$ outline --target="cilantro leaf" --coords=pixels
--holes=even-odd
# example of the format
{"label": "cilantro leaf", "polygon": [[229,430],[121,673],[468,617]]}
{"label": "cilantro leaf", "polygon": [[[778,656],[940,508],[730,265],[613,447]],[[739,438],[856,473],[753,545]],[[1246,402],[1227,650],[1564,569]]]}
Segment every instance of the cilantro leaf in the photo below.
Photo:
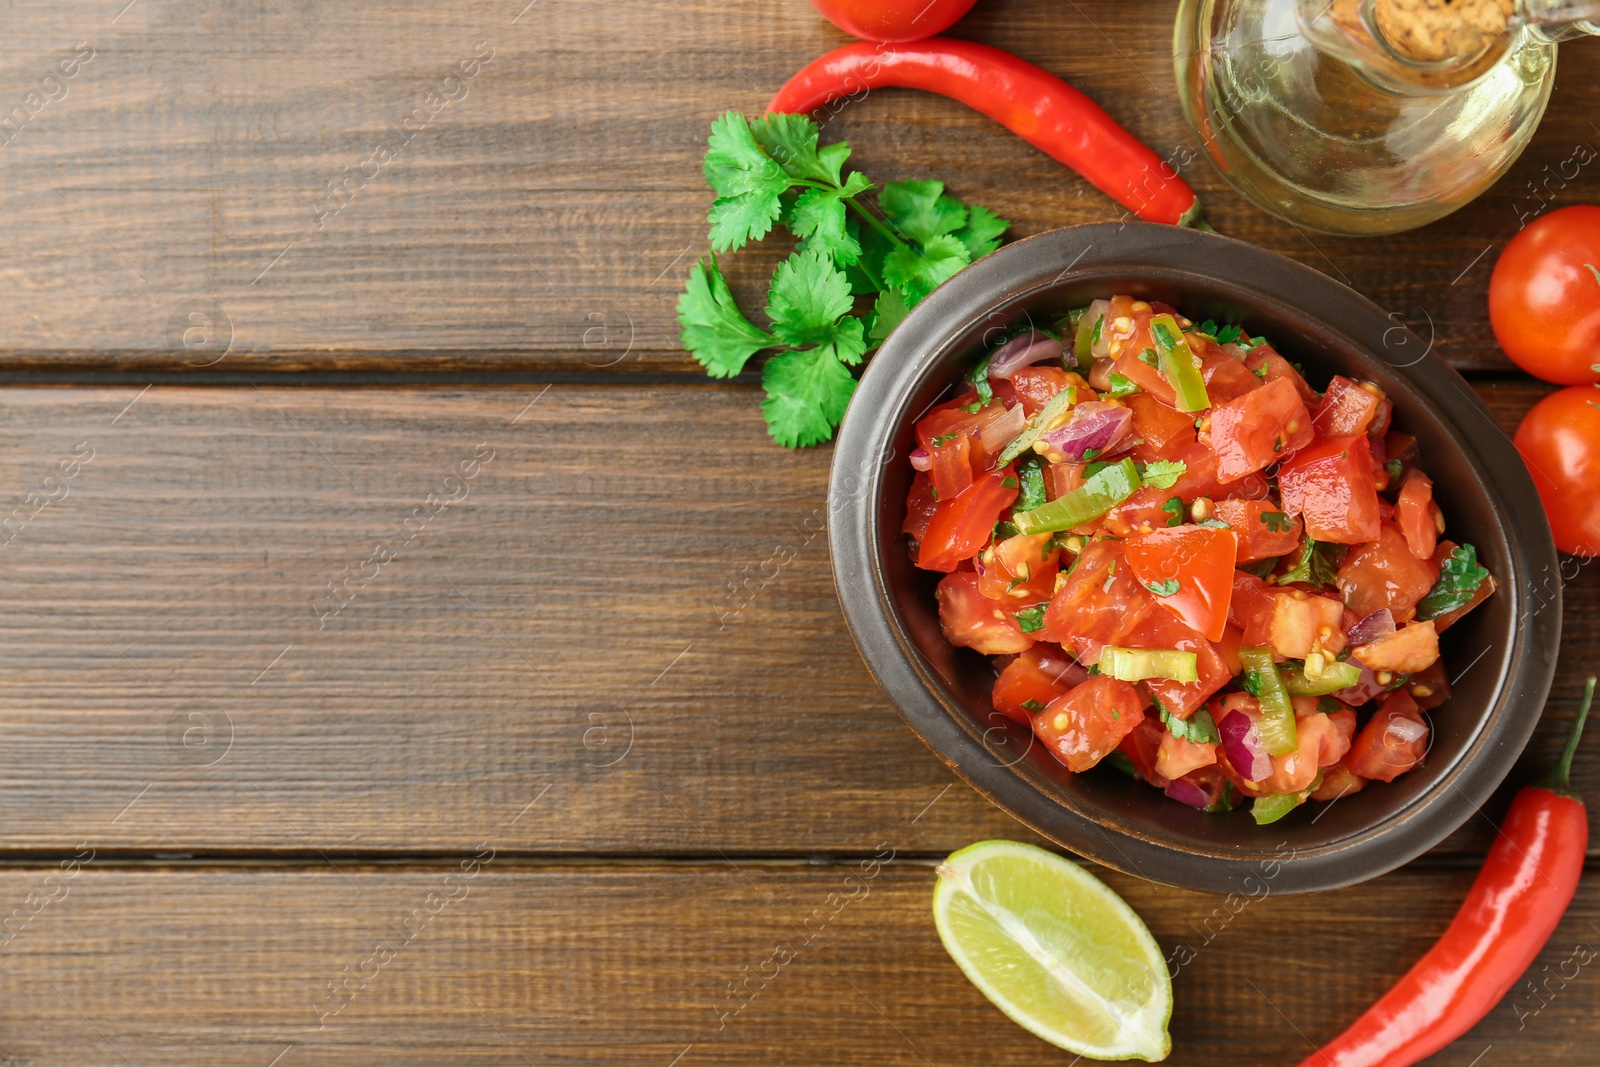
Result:
{"label": "cilantro leaf", "polygon": [[989,359],[986,357],[968,371],[965,377],[968,382],[974,385],[980,402],[986,404],[992,400],[994,395],[992,388],[988,380]]}
{"label": "cilantro leaf", "polygon": [[1160,711],[1160,720],[1175,737],[1196,744],[1214,744],[1220,742],[1220,736],[1208,708],[1201,707],[1187,720],[1172,715],[1164,705],[1157,701],[1157,705]]}
{"label": "cilantro leaf", "polygon": [[[763,385],[767,396],[761,408],[773,440],[788,447],[809,446],[828,439],[843,416],[857,382],[847,368],[825,348],[784,352],[770,358],[764,367]],[[860,330],[860,320],[850,320]]]}
{"label": "cilantro leaf", "polygon": [[811,188],[801,194],[788,214],[788,224],[791,231],[805,242],[805,249],[817,248],[826,254],[837,264],[844,266],[856,263],[862,254],[862,249],[856,237],[848,231],[845,205],[840,192],[825,189]]}
{"label": "cilantro leaf", "polygon": [[1389,476],[1391,481],[1397,480],[1404,469],[1404,462],[1400,459],[1396,458],[1388,461],[1385,465],[1385,469]]}
{"label": "cilantro leaf", "polygon": [[1043,628],[1045,614],[1048,604],[1044,603],[1020,610],[1014,613],[1019,629],[1025,633],[1033,633]]}
{"label": "cilantro leaf", "polygon": [[681,325],[680,340],[712,377],[731,377],[741,372],[745,364],[754,353],[777,342],[774,336],[751,323],[737,307],[730,290],[714,258],[699,261],[691,270],[686,289],[678,301],[678,320]]}
{"label": "cilantro leaf", "polygon": [[1140,473],[1143,484],[1160,489],[1170,489],[1187,470],[1186,462],[1180,461],[1155,460],[1145,465]]}
{"label": "cilantro leaf", "polygon": [[1022,487],[1012,510],[1019,511],[1028,511],[1043,505],[1047,500],[1043,469],[1043,459],[1038,456],[1030,456],[1020,462],[1017,467]]}
{"label": "cilantro leaf", "polygon": [[1001,237],[1010,224],[981,205],[968,205],[967,223],[952,233],[967,247],[970,257],[974,261],[1000,247]]}
{"label": "cilantro leaf", "polygon": [[908,306],[914,306],[940,284],[955,274],[970,261],[966,245],[951,235],[937,235],[926,242],[921,253],[908,246],[896,247],[885,256],[883,264],[883,281],[901,290]]}
{"label": "cilantro leaf", "polygon": [[1159,597],[1170,597],[1176,594],[1180,589],[1180,583],[1178,579],[1172,578],[1153,583],[1143,583],[1145,588]]}
{"label": "cilantro leaf", "polygon": [[1120,398],[1140,391],[1140,386],[1125,376],[1115,371],[1111,371],[1107,377],[1111,386],[1109,395],[1115,398]]}
{"label": "cilantro leaf", "polygon": [[1033,698],[1029,698],[1021,702],[1020,706],[1031,713],[1036,713],[1043,710],[1048,705]]}
{"label": "cilantro leaf", "polygon": [[840,185],[842,165],[851,153],[847,142],[840,142],[818,149],[820,127],[807,115],[769,113],[750,123],[751,132],[756,143],[792,177]]}
{"label": "cilantro leaf", "polygon": [[773,323],[773,332],[780,341],[793,346],[817,344],[831,356],[851,365],[859,362],[865,350],[864,329],[861,319],[847,317],[853,303],[847,279],[819,250],[810,249],[792,254],[775,270],[766,310]]}
{"label": "cilantro leaf", "polygon": [[[934,179],[886,183],[878,196],[878,204],[884,215],[902,238],[908,238],[926,248],[935,238],[953,233],[968,224],[969,210],[957,199],[943,194],[944,184]],[[966,251],[966,242],[959,242]]]}
{"label": "cilantro leaf", "polygon": [[905,318],[909,311],[904,299],[897,290],[887,289],[878,293],[867,334],[869,344],[875,347],[885,341],[892,330]]}
{"label": "cilantro leaf", "polygon": [[710,240],[714,250],[724,251],[740,247],[750,240],[764,237],[781,213],[780,196],[790,187],[791,180],[781,167],[763,152],[755,140],[745,116],[730,110],[713,122],[703,169],[707,182],[718,195],[707,216],[711,226]]}
{"label": "cilantro leaf", "polygon": [[1423,620],[1434,619],[1465,606],[1473,597],[1484,580],[1488,578],[1489,571],[1477,563],[1475,546],[1464,544],[1455,549],[1442,564],[1439,578],[1431,589],[1417,604],[1417,618]]}
{"label": "cilantro leaf", "polygon": [[1171,496],[1162,506],[1160,510],[1171,517],[1166,520],[1167,527],[1182,526],[1184,506],[1182,499],[1177,496]]}
{"label": "cilantro leaf", "polygon": [[1158,367],[1158,356],[1155,348],[1147,348],[1139,353],[1138,358],[1143,362],[1153,367]]}
{"label": "cilantro leaf", "polygon": [[1338,561],[1336,554],[1341,546],[1319,542],[1307,536],[1294,563],[1290,570],[1276,579],[1277,584],[1306,583],[1318,588],[1334,585]]}
{"label": "cilantro leaf", "polygon": [[1291,528],[1291,519],[1285,512],[1265,511],[1259,514],[1259,520],[1267,526],[1269,532],[1285,532]]}

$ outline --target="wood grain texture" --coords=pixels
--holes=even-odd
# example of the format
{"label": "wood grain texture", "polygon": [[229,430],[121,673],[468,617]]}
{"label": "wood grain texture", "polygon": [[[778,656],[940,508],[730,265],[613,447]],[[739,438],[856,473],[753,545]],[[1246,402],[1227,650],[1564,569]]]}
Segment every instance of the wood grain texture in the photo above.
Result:
{"label": "wood grain texture", "polygon": [[[0,903],[20,906],[30,893],[55,896],[9,936],[0,981],[0,1055],[15,1063],[203,1062],[251,1067],[294,1063],[739,1065],[760,1062],[917,1065],[1062,1064],[1072,1059],[1008,1022],[959,972],[938,943],[928,907],[932,866],[899,860],[863,869],[859,864],[517,868],[497,857],[468,879],[453,865],[403,870],[118,870],[90,866],[45,888],[51,867],[0,872]],[[1172,1066],[1293,1062],[1339,1031],[1422,953],[1448,922],[1472,878],[1469,870],[1413,869],[1311,901],[1273,897],[1269,878],[1231,904],[1109,873],[1104,877],[1143,917],[1176,965]],[[1464,1067],[1491,1045],[1494,1063],[1515,1067],[1593,1062],[1584,1043],[1600,1005],[1595,965],[1567,962],[1595,955],[1600,888],[1589,880],[1529,975],[1545,987],[1539,997],[1521,985],[1483,1022],[1429,1063]]]}
{"label": "wood grain texture", "polygon": [[[756,113],[790,72],[845,39],[799,0],[765,0],[733,8],[703,0],[429,4],[400,0],[349,7],[298,0],[121,4],[27,0],[7,7],[7,37],[0,52],[0,116],[19,105],[26,120],[0,131],[0,304],[9,310],[0,358],[7,367],[147,367],[181,373],[227,355],[226,367],[266,369],[528,367],[658,371],[693,367],[678,348],[672,307],[688,266],[704,250],[707,192],[698,170],[709,120],[727,107]],[[1596,199],[1593,165],[1567,181],[1552,176],[1579,144],[1592,145],[1600,86],[1584,69],[1593,44],[1569,44],[1550,110],[1532,148],[1501,183],[1468,210],[1415,233],[1365,241],[1302,234],[1243,203],[1202,159],[1175,100],[1170,54],[1172,5],[984,0],[957,32],[1010,49],[1074,82],[1165,156],[1182,161],[1218,229],[1298,258],[1352,285],[1416,327],[1460,367],[1505,368],[1485,323],[1484,287],[1496,248],[1545,207]],[[1077,177],[984,118],[946,99],[887,89],[848,106],[828,123],[827,136],[851,140],[860,167],[880,180],[931,175],[1015,221],[1014,234],[1118,217],[1120,210]],[[732,268],[751,307],[775,250],[734,257]],[[69,79],[45,81],[74,52],[92,56]],[[472,78],[445,85],[453,65],[482,57]],[[350,182],[336,214],[326,185]]]}
{"label": "wood grain texture", "polygon": [[[825,533],[828,449],[789,453],[767,441],[751,386],[562,386],[494,389],[15,388],[2,391],[0,542],[10,609],[0,619],[0,692],[8,729],[0,754],[0,849],[61,850],[86,839],[99,848],[189,852],[402,853],[467,847],[541,797],[500,843],[523,852],[802,855],[864,849],[891,833],[902,848],[941,853],[982,837],[1016,835],[1021,828],[951,777],[904,726],[864,668],[843,626],[830,576]],[[1546,766],[1565,735],[1583,674],[1595,670],[1600,627],[1595,567],[1571,567],[1560,683],[1525,765]],[[1507,382],[1483,394],[1509,426],[1543,389]],[[1600,760],[1589,746],[1575,774],[1580,789],[1600,794]],[[52,490],[48,472],[85,447],[94,457]],[[34,515],[5,520],[31,490],[57,496]],[[1482,848],[1493,807],[1449,848]],[[429,494],[460,498],[430,514]]]}

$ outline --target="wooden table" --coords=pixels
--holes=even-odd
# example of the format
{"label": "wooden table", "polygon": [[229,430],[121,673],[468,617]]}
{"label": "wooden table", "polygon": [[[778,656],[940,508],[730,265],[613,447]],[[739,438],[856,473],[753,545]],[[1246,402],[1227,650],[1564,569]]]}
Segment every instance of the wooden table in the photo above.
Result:
{"label": "wooden table", "polygon": [[[957,781],[902,726],[845,635],[819,528],[830,452],[777,449],[765,436],[754,380],[710,383],[677,347],[673,302],[704,242],[703,136],[720,110],[758,111],[784,76],[843,38],[798,0],[731,6],[688,0],[378,3],[23,0],[6,7],[1,110],[24,109],[0,134],[4,571],[10,608],[0,618],[0,915],[0,1063],[93,1063],[966,1064],[1071,1062],[1000,1017],[939,948],[927,908],[935,860],[982,837],[1030,835]],[[1339,1029],[1437,936],[1469,884],[1505,795],[1427,858],[1360,888],[1218,911],[1220,900],[1108,873],[1169,951],[1186,942],[1198,956],[1177,977],[1174,1064],[1290,1063]],[[1547,388],[1511,370],[1486,329],[1484,291],[1495,253],[1529,215],[1600,196],[1592,166],[1563,183],[1560,164],[1599,139],[1592,45],[1576,44],[1535,144],[1505,180],[1470,209],[1420,232],[1372,241],[1310,236],[1262,216],[1197,161],[1185,167],[1218,228],[1312,264],[1383,303],[1467,375],[1509,430]],[[829,122],[875,178],[934,176],[1015,221],[1014,235],[1115,216],[1104,196],[988,121],[942,99],[883,90]],[[1070,78],[1164,154],[1194,147],[1172,91],[1169,4],[983,0],[960,34],[1004,46]],[[1526,988],[1434,1061],[1451,1067],[1593,1063],[1600,977],[1551,978],[1579,945],[1600,943],[1600,879],[1585,885]],[[1518,778],[1551,759],[1600,650],[1597,569],[1570,562],[1560,680]],[[773,261],[754,252],[732,261],[743,298]],[[1600,740],[1579,759],[1578,786],[1600,794]],[[776,576],[747,581],[780,545],[795,556]],[[845,882],[871,856],[890,857],[866,883]]]}

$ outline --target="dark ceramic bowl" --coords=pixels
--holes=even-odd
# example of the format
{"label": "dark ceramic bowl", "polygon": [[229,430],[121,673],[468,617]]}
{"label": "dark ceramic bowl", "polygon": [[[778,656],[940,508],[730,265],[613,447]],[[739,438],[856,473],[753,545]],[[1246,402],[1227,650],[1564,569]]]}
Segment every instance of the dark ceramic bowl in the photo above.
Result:
{"label": "dark ceramic bowl", "polygon": [[[830,537],[835,577],[849,627],[868,665],[909,725],[950,768],[1006,812],[1062,846],[1107,866],[1175,886],[1220,892],[1306,892],[1353,884],[1393,869],[1435,845],[1470,817],[1504,778],[1534,729],[1554,673],[1561,621],[1558,560],[1536,491],[1512,445],[1465,382],[1394,316],[1313,269],[1226,237],[1171,226],[1103,224],[1057,230],[1012,244],[963,271],[921,303],[887,341],[864,375],[838,436],[830,490]],[[1214,814],[1193,810],[1107,766],[1074,776],[1022,728],[991,710],[990,691],[995,674],[986,656],[950,645],[941,634],[934,595],[937,576],[912,567],[901,531],[915,419],[950,388],[994,340],[1022,321],[1054,322],[1069,309],[1118,292],[1168,302],[1192,318],[1239,321],[1305,367],[1314,385],[1340,373],[1377,382],[1394,402],[1394,426],[1417,437],[1453,540],[1472,543],[1502,584],[1496,594],[1450,630],[1441,644],[1455,695],[1430,715],[1434,732],[1423,768],[1329,804],[1308,804],[1275,824],[1257,827],[1246,810]]]}

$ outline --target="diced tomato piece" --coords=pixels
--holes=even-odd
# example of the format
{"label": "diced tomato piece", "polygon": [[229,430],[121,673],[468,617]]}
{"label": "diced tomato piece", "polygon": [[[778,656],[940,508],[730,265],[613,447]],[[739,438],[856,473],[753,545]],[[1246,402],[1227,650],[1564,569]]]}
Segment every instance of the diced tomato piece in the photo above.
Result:
{"label": "diced tomato piece", "polygon": [[1384,522],[1371,541],[1352,550],[1340,565],[1336,575],[1336,584],[1349,609],[1362,618],[1387,607],[1399,620],[1407,616],[1438,579],[1439,566],[1430,559],[1419,559],[1412,554],[1405,537],[1393,522]]}
{"label": "diced tomato piece", "polygon": [[1290,516],[1269,500],[1223,499],[1215,501],[1212,509],[1216,518],[1229,524],[1238,539],[1237,562],[1244,563],[1281,556],[1293,551],[1300,545],[1304,526],[1298,516]]}
{"label": "diced tomato piece", "polygon": [[1340,626],[1344,606],[1336,600],[1297,589],[1279,589],[1268,594],[1272,600],[1271,611],[1254,615],[1244,630],[1243,640],[1246,647],[1270,646],[1278,658],[1302,659],[1314,651],[1335,655],[1345,647],[1345,638]]}
{"label": "diced tomato piece", "polygon": [[1202,352],[1201,347],[1194,344],[1192,339],[1197,335],[1185,334],[1191,341],[1191,349],[1202,360],[1201,371],[1207,390],[1207,394],[1213,406],[1233,400],[1263,387],[1262,379],[1249,370],[1242,361],[1230,355],[1214,344],[1209,345],[1209,351]]}
{"label": "diced tomato piece", "polygon": [[1394,678],[1387,684],[1378,681],[1375,672],[1362,667],[1360,678],[1357,683],[1334,693],[1332,697],[1347,705],[1358,707],[1388,694],[1394,686]]}
{"label": "diced tomato piece", "polygon": [[1372,430],[1380,409],[1386,401],[1384,394],[1373,384],[1338,375],[1331,381],[1313,417],[1317,434],[1324,436],[1367,434]]}
{"label": "diced tomato piece", "polygon": [[[1237,676],[1243,671],[1238,652],[1243,645],[1243,630],[1230,621],[1224,630],[1222,638],[1213,645],[1229,678]],[[1230,620],[1232,616],[1232,609],[1230,604]]]}
{"label": "diced tomato piece", "polygon": [[1020,630],[1011,614],[1004,610],[1000,604],[983,596],[978,589],[978,576],[971,572],[956,572],[940,580],[937,591],[941,627],[947,639],[954,645],[972,648],[986,656],[1022,652],[1034,644],[1034,638]]}
{"label": "diced tomato piece", "polygon": [[933,491],[931,476],[927,473],[919,471],[914,475],[907,499],[907,513],[902,525],[902,531],[912,537],[919,545],[924,538],[930,522],[937,507],[937,500]]}
{"label": "diced tomato piece", "polygon": [[1417,766],[1423,758],[1428,746],[1429,728],[1414,700],[1404,691],[1393,693],[1355,737],[1345,761],[1351,772],[1362,778],[1387,782]]}
{"label": "diced tomato piece", "polygon": [[[1219,810],[1225,797],[1228,777],[1221,767],[1219,758],[1217,762],[1190,772],[1181,778],[1185,784],[1193,786],[1200,791],[1204,804],[1199,806],[1208,811]],[[1182,802],[1195,807],[1187,796],[1175,798]],[[1237,805],[1237,798],[1233,798],[1227,806],[1228,811]],[[1174,795],[1169,790],[1169,796]]]}
{"label": "diced tomato piece", "polygon": [[1023,651],[1002,670],[993,687],[992,700],[994,709],[1023,724],[1031,726],[1034,715],[1057,698],[1066,694],[1089,677],[1086,671],[1058,646],[1041,642]]}
{"label": "diced tomato piece", "polygon": [[1126,537],[1136,532],[1147,532],[1159,528],[1165,528],[1171,523],[1181,523],[1185,511],[1182,499],[1169,490],[1146,486],[1113,508],[1102,521],[1106,530],[1116,537]]}
{"label": "diced tomato piece", "polygon": [[942,500],[954,499],[973,482],[972,457],[972,438],[960,431],[953,431],[949,436],[935,439],[943,444],[936,444],[929,449],[931,464],[930,471],[937,496]]}
{"label": "diced tomato piece", "polygon": [[1319,541],[1354,544],[1377,539],[1380,528],[1379,500],[1372,473],[1368,439],[1363,435],[1320,437],[1285,461],[1279,471],[1279,486],[1285,512],[1303,517],[1307,534]]}
{"label": "diced tomato piece", "polygon": [[1430,560],[1436,547],[1439,533],[1438,509],[1432,498],[1433,482],[1419,470],[1413,470],[1407,474],[1397,499],[1396,512],[1399,525],[1411,554],[1420,560]]}
{"label": "diced tomato piece", "polygon": [[1234,676],[1213,644],[1200,634],[1166,612],[1150,611],[1118,642],[1134,648],[1167,649],[1195,653],[1198,679],[1190,684],[1167,679],[1148,679],[1140,684],[1173,715],[1186,719]]}
{"label": "diced tomato piece", "polygon": [[1321,801],[1332,801],[1358,792],[1366,786],[1367,780],[1356,775],[1350,770],[1346,762],[1342,760],[1323,770],[1323,780],[1310,795],[1311,799]]}
{"label": "diced tomato piece", "polygon": [[1063,462],[1050,464],[1045,470],[1046,497],[1051,501],[1081,486],[1085,480],[1082,474],[1085,464]]}
{"label": "diced tomato piece", "polygon": [[[1442,633],[1494,593],[1498,587],[1497,581],[1491,572],[1480,584],[1469,601],[1461,607],[1438,617],[1434,620],[1437,632]],[[1444,561],[1459,547],[1447,540],[1441,540],[1436,548],[1432,561],[1435,567],[1442,567]]]}
{"label": "diced tomato piece", "polygon": [[1264,468],[1274,461],[1311,443],[1313,434],[1310,415],[1291,383],[1280,378],[1244,395],[1214,407],[1211,413],[1211,442],[1218,456],[1218,477],[1225,482],[1233,481]]}
{"label": "diced tomato piece", "polygon": [[1114,361],[1114,370],[1138,385],[1147,393],[1169,406],[1176,407],[1176,391],[1160,373],[1156,365],[1155,344],[1149,324],[1155,309],[1135,310],[1135,301],[1113,298],[1101,336],[1109,339],[1109,351]]}
{"label": "diced tomato piece", "polygon": [[1298,792],[1306,789],[1313,783],[1320,768],[1331,765],[1344,756],[1352,742],[1327,715],[1318,711],[1296,717],[1298,744],[1296,751],[1273,758],[1273,773],[1260,784],[1263,794]]}
{"label": "diced tomato piece", "polygon": [[1217,745],[1210,743],[1195,743],[1167,732],[1160,742],[1157,756],[1156,773],[1169,780],[1179,778],[1199,768],[1214,765],[1217,761]]}
{"label": "diced tomato piece", "polygon": [[1247,572],[1236,570],[1233,577],[1233,592],[1230,605],[1230,623],[1245,633],[1255,632],[1261,634],[1266,633],[1266,626],[1274,607],[1272,589],[1263,579]]}
{"label": "diced tomato piece", "polygon": [[1021,404],[1025,414],[1031,416],[1044,407],[1051,397],[1072,383],[1074,377],[1062,368],[1045,365],[1035,365],[1019,369],[1013,374],[1011,381],[1015,396]]}
{"label": "diced tomato piece", "polygon": [[1053,534],[1017,535],[1000,542],[978,556],[980,579],[979,589],[985,596],[1007,605],[1013,610],[1047,600],[1053,594],[1055,578],[1059,568],[1060,549],[1052,546]]}
{"label": "diced tomato piece", "polygon": [[1136,435],[1156,449],[1160,449],[1185,431],[1193,431],[1195,419],[1194,414],[1179,412],[1148,393],[1141,392],[1128,395],[1123,401],[1133,413],[1133,428]]}
{"label": "diced tomato piece", "polygon": [[1137,776],[1143,780],[1159,787],[1164,787],[1165,782],[1156,771],[1156,760],[1161,739],[1169,733],[1157,720],[1146,716],[1133,731],[1124,737],[1118,748],[1129,760]]}
{"label": "diced tomato piece", "polygon": [[1144,719],[1139,698],[1131,684],[1098,674],[1055,700],[1033,719],[1035,735],[1073,772],[1085,772],[1119,746],[1124,737],[1138,727]]}
{"label": "diced tomato piece", "polygon": [[968,489],[953,499],[940,499],[923,535],[917,566],[930,570],[951,572],[981,549],[988,541],[1002,512],[1014,502],[1018,494],[1017,479],[1009,465],[1001,470],[988,472],[978,477]]}
{"label": "diced tomato piece", "polygon": [[1430,710],[1443,704],[1449,699],[1451,692],[1449,681],[1441,659],[1422,671],[1413,673],[1404,686],[1405,690],[1411,694],[1421,710]]}
{"label": "diced tomato piece", "polygon": [[1438,638],[1434,622],[1429,620],[1409,623],[1392,634],[1353,649],[1350,657],[1369,669],[1376,671],[1389,671],[1399,674],[1421,671],[1433,665],[1439,658]]}
{"label": "diced tomato piece", "polygon": [[1077,650],[1081,661],[1090,662],[1099,657],[1085,657],[1086,641],[1113,645],[1133,629],[1153,607],[1152,599],[1135,578],[1126,560],[1122,544],[1112,540],[1097,540],[1088,544],[1080,554],[1066,581],[1052,599],[1045,615],[1045,631],[1039,635]]}
{"label": "diced tomato piece", "polygon": [[1126,557],[1139,581],[1156,596],[1157,603],[1190,628],[1212,641],[1220,639],[1228,617],[1238,539],[1232,530],[1198,525],[1182,525],[1129,535],[1124,545]]}
{"label": "diced tomato piece", "polygon": [[1171,490],[1187,503],[1201,496],[1216,498],[1230,496],[1253,498],[1265,498],[1269,492],[1268,482],[1259,474],[1250,474],[1238,479],[1223,479],[1219,473],[1217,452],[1203,443],[1193,442],[1175,455],[1166,455],[1161,457],[1183,461],[1186,468]]}
{"label": "diced tomato piece", "polygon": [[1254,346],[1245,356],[1245,364],[1253,372],[1260,372],[1266,382],[1281,380],[1289,382],[1305,405],[1315,405],[1318,401],[1318,395],[1309,385],[1297,370],[1268,344]]}

